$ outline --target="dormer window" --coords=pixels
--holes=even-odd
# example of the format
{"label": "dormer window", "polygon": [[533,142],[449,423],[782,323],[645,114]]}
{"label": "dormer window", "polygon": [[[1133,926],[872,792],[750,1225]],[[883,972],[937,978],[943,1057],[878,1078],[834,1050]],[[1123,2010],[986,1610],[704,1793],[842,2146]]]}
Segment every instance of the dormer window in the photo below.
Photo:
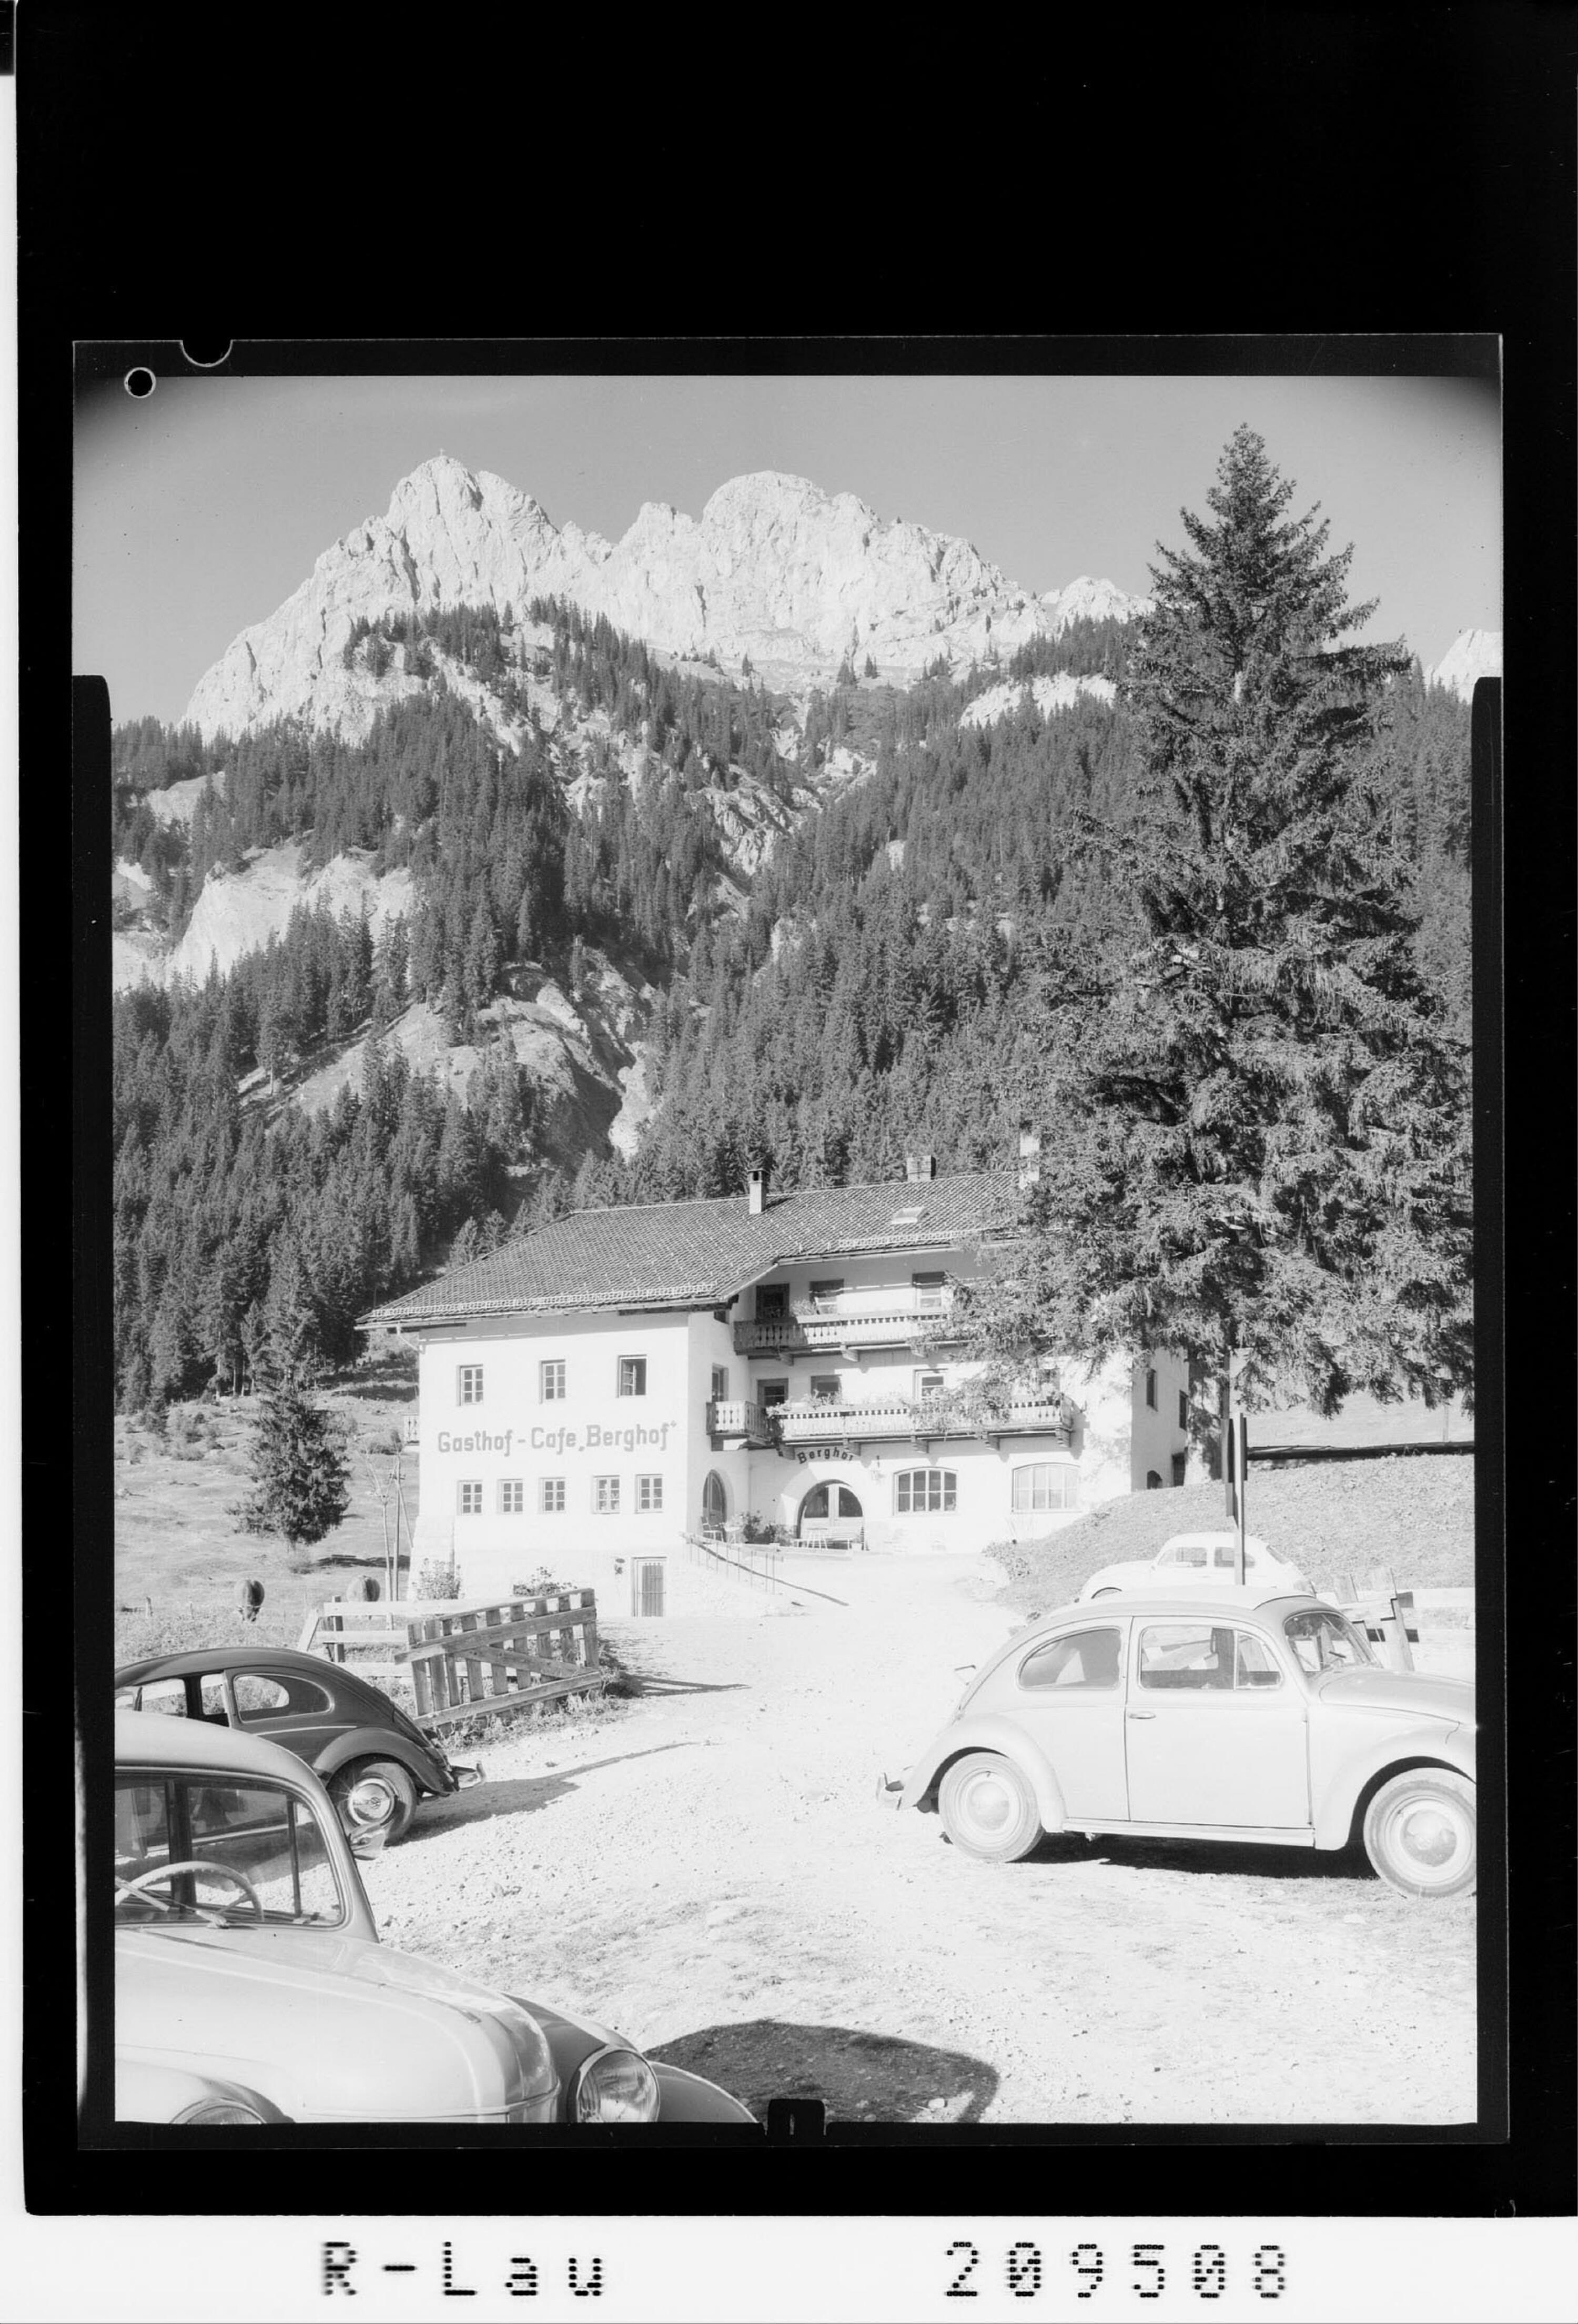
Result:
{"label": "dormer window", "polygon": [[918,1225],[923,1214],[924,1205],[916,1204],[900,1210],[891,1216],[890,1224],[894,1227],[910,1227]]}

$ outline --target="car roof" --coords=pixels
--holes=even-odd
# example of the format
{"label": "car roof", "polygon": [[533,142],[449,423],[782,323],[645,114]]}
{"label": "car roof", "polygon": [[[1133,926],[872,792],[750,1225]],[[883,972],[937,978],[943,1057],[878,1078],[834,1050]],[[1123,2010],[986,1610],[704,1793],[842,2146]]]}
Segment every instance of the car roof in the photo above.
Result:
{"label": "car roof", "polygon": [[[1158,1555],[1168,1549],[1184,1546],[1235,1546],[1237,1540],[1236,1529],[1213,1529],[1186,1531],[1172,1535],[1163,1543]],[[1269,1554],[1269,1545],[1262,1537],[1246,1534],[1245,1540],[1247,1547]]]}
{"label": "car roof", "polygon": [[115,1758],[117,1768],[189,1766],[193,1768],[283,1777],[299,1785],[307,1771],[300,1759],[278,1745],[227,1727],[220,1729],[195,1720],[173,1718],[158,1713],[117,1711],[114,1721]]}
{"label": "car roof", "polygon": [[309,1674],[321,1680],[331,1672],[337,1679],[347,1679],[363,1687],[370,1683],[352,1669],[300,1650],[256,1643],[189,1649],[147,1658],[124,1665],[115,1672],[115,1686],[143,1683],[155,1678],[224,1673],[237,1668],[266,1668]]}
{"label": "car roof", "polygon": [[1173,1614],[1197,1619],[1202,1613],[1215,1610],[1240,1616],[1285,1606],[1290,1609],[1318,1605],[1324,1602],[1310,1594],[1246,1585],[1242,1588],[1225,1584],[1184,1591],[1146,1588],[1114,1590],[1107,1598],[1067,1605],[1042,1617],[1037,1627],[1051,1627],[1070,1618],[1090,1619],[1100,1615]]}

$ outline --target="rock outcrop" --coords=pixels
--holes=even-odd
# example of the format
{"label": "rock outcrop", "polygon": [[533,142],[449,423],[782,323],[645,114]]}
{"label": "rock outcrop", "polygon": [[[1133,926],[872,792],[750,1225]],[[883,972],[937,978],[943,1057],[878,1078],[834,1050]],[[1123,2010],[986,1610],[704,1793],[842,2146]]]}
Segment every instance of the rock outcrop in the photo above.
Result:
{"label": "rock outcrop", "polygon": [[1502,675],[1502,632],[1471,629],[1461,632],[1443,659],[1426,673],[1426,684],[1445,687],[1465,703],[1472,702],[1474,684],[1480,677]]}
{"label": "rock outcrop", "polygon": [[246,731],[286,714],[346,733],[365,732],[377,698],[417,687],[396,668],[376,680],[342,655],[356,622],[467,604],[512,609],[521,620],[532,596],[561,595],[669,652],[737,669],[746,659],[769,684],[784,688],[829,681],[847,657],[863,671],[868,656],[883,679],[907,685],[940,655],[959,668],[1064,628],[1077,616],[1129,618],[1147,603],[1086,576],[1040,599],[1019,587],[965,541],[877,513],[851,493],[830,496],[805,479],[768,472],[734,478],[714,493],[698,519],[649,503],[617,545],[569,523],[557,528],[536,501],[497,476],[440,456],[397,484],[385,516],[361,524],[319,557],[310,576],[271,617],[242,632],[198,683],[185,716],[206,733]]}

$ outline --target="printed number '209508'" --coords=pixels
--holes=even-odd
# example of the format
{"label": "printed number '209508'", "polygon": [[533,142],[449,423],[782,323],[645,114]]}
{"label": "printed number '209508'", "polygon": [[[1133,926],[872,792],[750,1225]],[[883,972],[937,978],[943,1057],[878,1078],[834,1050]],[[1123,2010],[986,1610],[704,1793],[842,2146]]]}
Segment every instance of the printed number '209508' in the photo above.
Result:
{"label": "printed number '209508'", "polygon": [[[1166,2245],[1155,2241],[1136,2243],[1128,2249],[1128,2277],[1123,2276],[1121,2255],[1113,2263],[1112,2288],[1148,2301],[1160,2299],[1167,2288],[1169,2264]],[[1204,2301],[1214,2301],[1227,2294],[1230,2260],[1224,2246],[1206,2242],[1177,2257],[1176,2267],[1194,2296]],[[1263,2243],[1232,2266],[1236,2280],[1260,2300],[1280,2299],[1286,2288],[1287,2257],[1281,2246]],[[1020,2239],[1003,2253],[1005,2288],[1017,2299],[1033,2299],[1041,2292],[1047,2281],[1040,2247],[1033,2242]],[[945,2295],[952,2300],[979,2298],[983,2253],[974,2243],[959,2239],[948,2246],[946,2256],[955,2272]],[[1107,2258],[1102,2246],[1082,2241],[1066,2255],[1080,2300],[1091,2300],[1108,2279]]]}

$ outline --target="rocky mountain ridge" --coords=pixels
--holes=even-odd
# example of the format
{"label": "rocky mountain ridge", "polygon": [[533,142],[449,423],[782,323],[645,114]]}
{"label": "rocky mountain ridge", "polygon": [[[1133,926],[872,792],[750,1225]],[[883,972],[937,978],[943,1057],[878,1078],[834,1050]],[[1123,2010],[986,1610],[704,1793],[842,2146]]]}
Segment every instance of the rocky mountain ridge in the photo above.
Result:
{"label": "rocky mountain ridge", "polygon": [[550,520],[536,500],[497,475],[440,455],[400,482],[383,518],[369,518],[319,556],[311,574],[272,615],[244,631],[198,683],[184,718],[205,733],[243,733],[286,715],[350,734],[365,733],[376,700],[365,675],[343,659],[357,622],[468,604],[512,610],[522,621],[533,597],[560,596],[669,654],[738,669],[747,663],[769,686],[786,690],[830,681],[846,659],[905,686],[940,657],[957,669],[1063,630],[1078,617],[1132,619],[1149,604],[1090,576],[1039,597],[1018,586],[965,541],[877,512],[850,493],[829,495],[807,480],[768,471],[737,477],[717,488],[698,518],[649,502],[618,544]]}
{"label": "rocky mountain ridge", "polygon": [[1472,702],[1474,685],[1480,677],[1502,675],[1502,632],[1472,629],[1461,632],[1441,660],[1425,673],[1427,685],[1444,687],[1466,704]]}

